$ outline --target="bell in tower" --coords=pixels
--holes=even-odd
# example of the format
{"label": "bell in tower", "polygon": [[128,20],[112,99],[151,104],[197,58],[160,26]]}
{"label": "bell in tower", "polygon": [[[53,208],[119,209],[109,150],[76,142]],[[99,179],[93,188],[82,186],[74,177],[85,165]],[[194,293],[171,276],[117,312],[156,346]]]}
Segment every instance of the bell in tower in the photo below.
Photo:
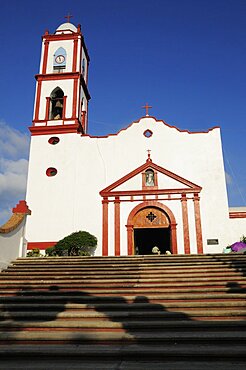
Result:
{"label": "bell in tower", "polygon": [[58,87],[51,93],[50,100],[50,120],[59,120],[63,118],[63,106],[64,92]]}
{"label": "bell in tower", "polygon": [[60,25],[56,30],[54,34],[50,34],[47,30],[43,36],[42,49],[40,67],[40,72],[36,77],[37,82],[35,103],[33,120],[33,124],[30,130],[32,135],[53,134],[57,132],[87,134],[88,112],[88,103],[90,96],[87,85],[88,81],[88,75],[89,57],[81,30],[80,25],[75,27],[72,23],[68,22]]}

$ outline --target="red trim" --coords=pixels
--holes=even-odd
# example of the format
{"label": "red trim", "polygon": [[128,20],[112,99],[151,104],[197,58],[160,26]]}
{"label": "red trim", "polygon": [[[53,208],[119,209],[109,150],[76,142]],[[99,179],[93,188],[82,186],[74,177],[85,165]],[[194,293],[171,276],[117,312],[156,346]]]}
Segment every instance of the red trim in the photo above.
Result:
{"label": "red trim", "polygon": [[50,139],[49,137],[48,143],[52,145],[57,145],[60,141],[61,140],[57,137],[51,137]]}
{"label": "red trim", "polygon": [[146,172],[147,170],[142,173],[142,189],[145,190],[154,190],[158,189],[158,173],[157,171],[153,171],[154,173],[154,185],[152,186],[148,186],[144,185],[146,184]]}
{"label": "red trim", "polygon": [[[195,188],[195,187],[192,189],[188,188],[170,189],[156,189],[150,190],[152,189],[146,190],[133,190],[105,192],[100,192],[101,197],[102,196],[111,197],[120,196],[118,197],[125,196],[140,196],[153,195],[174,194],[178,194],[187,193],[185,194],[194,193],[194,191],[195,191],[199,193],[201,189],[200,187]],[[173,198],[169,199],[172,200]]]}
{"label": "red trim", "polygon": [[202,230],[201,222],[200,207],[200,199],[197,193],[194,194],[194,200],[193,198],[194,204],[195,223],[196,232],[197,248],[197,252],[198,254],[202,254],[203,253],[203,249]]}
{"label": "red trim", "polygon": [[45,120],[49,120],[49,116],[50,106],[50,97],[46,97],[46,107],[45,116]]}
{"label": "red trim", "polygon": [[75,133],[79,133],[80,131],[80,126],[77,122],[76,124],[63,125],[55,126],[35,126],[29,127],[30,133],[31,131],[31,136],[42,135],[51,135],[58,134]]}
{"label": "red trim", "polygon": [[145,201],[133,208],[128,217],[127,223],[126,228],[127,226],[128,244],[128,254],[130,255],[134,254],[133,247],[133,229],[134,231],[133,223],[133,219],[136,214],[142,209],[149,207],[154,207],[158,208],[162,210],[167,214],[170,221],[171,237],[171,249],[173,254],[177,254],[177,237],[176,230],[177,224],[174,215],[170,209],[166,206],[159,202],[155,201]]}
{"label": "red trim", "polygon": [[107,198],[106,198],[102,200],[103,209],[102,220],[102,255],[104,256],[108,256],[108,202]]}
{"label": "red trim", "polygon": [[57,244],[57,242],[28,242],[27,246],[27,250],[30,250],[36,248],[43,250],[45,250],[49,247],[51,247]]}
{"label": "red trim", "polygon": [[62,117],[64,121],[66,118],[66,110],[67,96],[64,96],[63,99],[63,108],[62,113],[63,111]]}
{"label": "red trim", "polygon": [[57,175],[57,169],[53,167],[49,167],[46,171],[46,175],[49,177],[53,177]]}
{"label": "red trim", "polygon": [[72,115],[75,116],[76,116],[77,110],[77,103],[78,87],[78,81],[76,78],[74,81],[73,94],[73,98],[72,111]]}
{"label": "red trim", "polygon": [[[153,133],[150,129],[146,129],[143,134],[146,138],[150,138],[153,134]],[[145,136],[147,135],[148,132],[149,134],[149,136]]]}
{"label": "red trim", "polygon": [[229,212],[229,218],[246,218],[246,212],[242,212],[233,211]]}
{"label": "red trim", "polygon": [[34,119],[37,120],[38,120],[39,114],[40,101],[41,91],[42,81],[38,81],[37,86],[36,101],[35,112]]}
{"label": "red trim", "polygon": [[72,32],[71,34],[65,33],[67,34],[62,33],[56,34],[46,34],[42,36],[43,39],[48,41],[52,41],[69,40],[73,40],[78,39],[79,36],[81,36],[81,33],[76,33],[70,30],[68,31]]}
{"label": "red trim", "polygon": [[190,246],[189,227],[188,216],[187,199],[186,194],[182,194],[181,202],[182,206],[182,217],[183,225],[184,243],[184,250],[185,254],[190,254]]}
{"label": "red trim", "polygon": [[77,65],[77,61],[78,45],[78,39],[75,39],[74,41],[73,56],[72,72],[75,72],[76,70]]}
{"label": "red trim", "polygon": [[130,224],[126,225],[127,229],[127,234],[128,250],[128,255],[134,255],[133,240],[133,225],[128,225]]}
{"label": "red trim", "polygon": [[118,197],[117,197],[114,202],[114,212],[115,230],[115,256],[120,256],[120,201]]}
{"label": "red trim", "polygon": [[[127,199],[121,198],[120,202],[143,202],[141,201],[146,200],[146,196],[144,195],[141,197],[137,198],[131,195],[130,198],[131,199]],[[160,201],[166,201],[181,200],[180,196],[173,197],[167,196],[169,197],[161,197],[157,195],[155,195],[155,198],[152,198],[148,200],[158,199]],[[108,199],[109,203],[112,202],[114,202],[114,199]],[[187,196],[187,200],[190,199],[194,199],[192,198],[188,198]]]}
{"label": "red trim", "polygon": [[90,59],[85,43],[84,38],[79,27],[77,28],[78,32],[76,33],[70,30],[70,31],[74,33],[69,34],[65,34],[61,33],[57,34],[51,34],[45,33],[42,37],[43,40],[52,41],[74,40],[82,39],[81,40],[82,46],[83,48],[88,61],[89,63]]}
{"label": "red trim", "polygon": [[83,51],[83,46],[81,41],[80,45],[80,49],[79,54],[80,58],[79,67],[78,67],[81,74],[82,74],[82,65]]}
{"label": "red trim", "polygon": [[158,120],[153,116],[147,116],[149,117],[144,116],[139,119],[140,120],[134,121],[130,124],[127,127],[123,128],[116,133],[103,136],[98,136],[86,135],[92,138],[105,138],[113,136],[116,136],[130,128],[133,125],[140,122],[143,119],[147,119],[152,118],[157,122],[161,122],[166,126],[170,128],[176,129],[177,131],[181,133],[196,134],[206,134],[215,129],[220,129],[220,126],[215,126],[211,128],[210,128],[206,131],[196,131],[192,132],[188,130],[182,130],[178,128],[175,126],[167,124],[164,120]]}
{"label": "red trim", "polygon": [[[117,191],[113,192],[111,191],[129,180],[138,174],[143,172],[148,169],[152,169],[157,171],[183,184],[189,187],[191,189],[172,189],[177,193],[183,193],[189,190],[194,189],[199,192],[203,188],[189,181],[162,167],[155,164],[147,159],[146,163],[145,163],[126,175],[121,178],[101,191],[100,194],[102,196],[110,196],[110,192],[113,195],[122,195],[127,192]],[[132,195],[143,194],[149,194],[147,193],[156,194],[160,194],[166,192],[166,193],[171,191],[167,189],[163,190],[155,190],[149,189],[151,190],[147,190],[135,191]],[[132,191],[130,191],[126,194],[131,195]]]}
{"label": "red trim", "polygon": [[[42,37],[44,39],[46,39],[50,41],[70,40],[81,39],[81,42],[84,49],[85,54],[89,62],[90,58],[85,43],[84,38],[79,27],[77,29],[78,32],[76,33],[70,30],[69,31],[73,33],[69,34],[65,34],[61,33],[57,34],[49,34],[45,33]],[[59,31],[57,32],[61,32],[63,31]]]}
{"label": "red trim", "polygon": [[29,209],[27,204],[25,200],[20,200],[19,202],[12,210],[13,213],[19,213],[26,214],[30,215],[31,214],[31,210]]}
{"label": "red trim", "polygon": [[154,182],[157,189],[158,187],[158,172],[156,171],[154,171]]}
{"label": "red trim", "polygon": [[170,225],[171,231],[171,250],[173,254],[178,254],[177,243],[177,224],[172,224]]}
{"label": "red trim", "polygon": [[[69,117],[71,118],[67,118],[61,119],[65,122],[62,124],[66,124],[66,121],[70,121],[68,122],[75,121],[79,124],[80,123],[78,119],[79,118],[73,117]],[[33,120],[32,123],[33,121],[33,126],[35,126],[35,124],[46,123],[47,121],[48,120],[43,119],[41,120]],[[52,121],[51,119],[49,120],[48,121]]]}
{"label": "red trim", "polygon": [[49,41],[45,40],[44,43],[44,54],[43,59],[42,74],[45,74],[47,70],[47,65],[48,55]]}
{"label": "red trim", "polygon": [[62,73],[57,73],[43,74],[39,74],[35,75],[36,80],[39,81],[48,81],[59,80],[76,79],[80,79],[81,75],[79,72],[64,72]]}
{"label": "red trim", "polygon": [[68,80],[70,79],[79,80],[83,88],[85,95],[88,101],[91,98],[89,93],[88,88],[81,73],[79,72],[62,72],[64,73],[59,73],[41,74],[37,74],[35,77],[37,81],[51,81]]}

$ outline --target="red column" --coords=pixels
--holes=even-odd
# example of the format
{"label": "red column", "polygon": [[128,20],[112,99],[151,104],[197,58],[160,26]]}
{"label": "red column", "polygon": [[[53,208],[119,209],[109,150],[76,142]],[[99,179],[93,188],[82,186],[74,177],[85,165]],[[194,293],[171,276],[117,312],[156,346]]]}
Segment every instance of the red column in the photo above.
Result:
{"label": "red column", "polygon": [[63,99],[63,106],[62,115],[62,119],[66,119],[66,106],[67,96],[64,96]]}
{"label": "red column", "polygon": [[114,213],[115,231],[115,236],[114,234],[115,240],[115,256],[119,256],[120,254],[120,202],[119,197],[116,197],[114,201]]}
{"label": "red column", "polygon": [[35,109],[34,120],[38,120],[39,116],[40,99],[41,93],[41,86],[42,82],[40,81],[38,81],[37,86],[36,101]]}
{"label": "red column", "polygon": [[190,244],[189,229],[188,214],[187,201],[186,194],[182,194],[181,200],[182,208],[182,212],[183,228],[184,246],[184,250],[185,254],[190,254]]}
{"label": "red column", "polygon": [[75,72],[76,71],[77,61],[78,44],[78,40],[76,40],[78,39],[74,40],[73,58],[72,72]]}
{"label": "red column", "polygon": [[128,247],[128,255],[133,255],[133,225],[126,225],[127,229],[127,233]]}
{"label": "red column", "polygon": [[72,115],[72,118],[75,119],[76,117],[77,102],[78,88],[78,80],[77,78],[75,79],[74,80],[73,97]]}
{"label": "red column", "polygon": [[46,107],[45,120],[48,121],[49,119],[50,104],[50,97],[46,97]]}
{"label": "red column", "polygon": [[200,204],[199,200],[200,200],[199,196],[196,192],[193,199],[194,203],[195,225],[196,229],[197,250],[198,254],[202,254],[203,252],[203,247],[202,232],[201,221],[200,208]]}
{"label": "red column", "polygon": [[102,201],[103,208],[102,221],[102,254],[103,256],[107,256],[108,254],[108,198],[104,198]]}
{"label": "red column", "polygon": [[42,70],[42,74],[45,74],[47,69],[48,52],[49,45],[49,41],[46,40],[44,43],[44,52],[43,61]]}
{"label": "red column", "polygon": [[177,254],[177,239],[176,226],[178,225],[174,224],[172,224],[170,225],[171,231],[171,242],[172,254]]}

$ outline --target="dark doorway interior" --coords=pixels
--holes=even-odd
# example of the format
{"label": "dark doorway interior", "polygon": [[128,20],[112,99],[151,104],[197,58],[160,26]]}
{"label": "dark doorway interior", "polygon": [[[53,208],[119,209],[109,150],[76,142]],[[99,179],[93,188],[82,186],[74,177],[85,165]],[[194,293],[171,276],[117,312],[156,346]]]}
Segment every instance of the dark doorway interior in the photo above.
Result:
{"label": "dark doorway interior", "polygon": [[151,249],[155,246],[157,246],[160,250],[163,255],[167,250],[171,251],[170,246],[170,228],[142,228],[136,229],[138,228],[134,229],[134,236],[135,254],[144,255],[153,254]]}

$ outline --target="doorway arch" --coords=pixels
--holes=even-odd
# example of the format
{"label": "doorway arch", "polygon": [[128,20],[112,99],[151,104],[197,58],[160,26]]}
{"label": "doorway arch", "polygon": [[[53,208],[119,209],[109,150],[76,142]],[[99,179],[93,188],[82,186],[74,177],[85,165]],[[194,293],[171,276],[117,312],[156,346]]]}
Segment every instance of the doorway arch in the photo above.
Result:
{"label": "doorway arch", "polygon": [[[127,227],[128,253],[129,256],[135,254],[134,237],[134,228],[141,228],[141,220],[138,220],[138,215],[143,218],[143,214],[147,218],[154,218],[154,220],[150,223],[146,220],[146,226],[142,225],[142,226],[147,228],[149,223],[150,229],[159,228],[169,228],[170,232],[170,249],[173,254],[177,254],[177,235],[176,230],[177,224],[174,215],[170,209],[165,205],[157,201],[145,201],[135,207],[129,214],[126,227]],[[157,215],[151,210],[156,209]],[[155,221],[154,216],[159,219]]]}

